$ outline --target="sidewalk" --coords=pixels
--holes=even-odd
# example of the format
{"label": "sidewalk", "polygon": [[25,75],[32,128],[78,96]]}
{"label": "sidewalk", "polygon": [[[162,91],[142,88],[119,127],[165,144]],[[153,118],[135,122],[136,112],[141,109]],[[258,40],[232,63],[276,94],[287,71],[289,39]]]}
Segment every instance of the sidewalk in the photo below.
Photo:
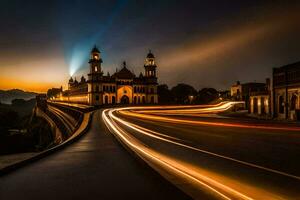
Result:
{"label": "sidewalk", "polygon": [[59,151],[37,162],[31,164],[0,178],[0,199],[98,199],[190,199],[186,195],[164,179],[148,166],[134,157],[123,148],[113,136],[109,133],[101,119],[101,111],[97,111],[93,117],[90,130],[78,141]]}

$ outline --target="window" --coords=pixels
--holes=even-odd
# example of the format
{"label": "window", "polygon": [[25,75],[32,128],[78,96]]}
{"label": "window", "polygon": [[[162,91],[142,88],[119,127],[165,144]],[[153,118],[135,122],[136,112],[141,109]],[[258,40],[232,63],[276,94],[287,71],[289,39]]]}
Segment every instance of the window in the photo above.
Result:
{"label": "window", "polygon": [[112,96],[112,104],[115,104],[115,96]]}
{"label": "window", "polygon": [[95,90],[97,92],[99,92],[99,87],[100,86],[96,85]]}
{"label": "window", "polygon": [[105,104],[108,104],[108,96],[105,96]]}
{"label": "window", "polygon": [[283,114],[284,112],[284,97],[283,96],[279,96],[279,102],[278,100],[279,104],[278,107],[279,105],[279,113]]}
{"label": "window", "polygon": [[95,72],[99,71],[98,70],[97,66],[95,66]]}
{"label": "window", "polygon": [[265,114],[266,112],[265,102],[266,102],[264,97],[261,97],[261,114]]}
{"label": "window", "polygon": [[153,94],[154,92],[154,88],[150,88],[150,93]]}
{"label": "window", "polygon": [[291,110],[295,110],[296,109],[296,105],[297,97],[296,95],[292,95],[290,108]]}
{"label": "window", "polygon": [[151,104],[154,104],[154,96],[151,96]]}
{"label": "window", "polygon": [[134,104],[138,103],[137,102],[137,98],[138,97],[134,96]]}
{"label": "window", "polygon": [[96,95],[96,101],[99,101],[99,95]]}

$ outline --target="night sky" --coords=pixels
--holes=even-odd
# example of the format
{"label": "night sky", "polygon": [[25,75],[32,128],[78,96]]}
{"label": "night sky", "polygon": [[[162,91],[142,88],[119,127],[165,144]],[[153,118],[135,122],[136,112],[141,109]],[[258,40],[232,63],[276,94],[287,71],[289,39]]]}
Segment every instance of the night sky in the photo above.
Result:
{"label": "night sky", "polygon": [[295,1],[246,1],[242,0],[174,1],[153,0],[147,1],[100,1],[77,0],[72,1],[60,0],[54,1],[0,0],[0,89],[18,88],[33,91],[45,91],[50,87],[65,86],[70,75],[73,74],[79,78],[88,71],[88,55],[91,48],[96,44],[102,53],[104,73],[113,73],[125,59],[129,68],[138,75],[143,69],[144,58],[150,48],[157,58],[159,83],[165,83],[171,86],[183,82],[193,85],[197,89],[204,87],[214,87],[218,89],[227,89],[234,81],[262,81],[271,76],[272,67],[277,67],[300,60],[300,4]]}

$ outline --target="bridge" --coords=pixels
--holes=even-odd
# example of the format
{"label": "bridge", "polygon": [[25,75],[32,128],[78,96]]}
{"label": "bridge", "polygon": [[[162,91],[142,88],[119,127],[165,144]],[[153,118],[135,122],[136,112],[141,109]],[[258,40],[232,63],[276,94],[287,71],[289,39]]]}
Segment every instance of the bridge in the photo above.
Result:
{"label": "bridge", "polygon": [[300,153],[299,136],[300,126],[296,124],[268,121],[260,121],[229,116],[225,113],[241,104],[237,102],[225,102],[215,105],[189,106],[152,106],[100,108],[75,104],[48,102],[37,107],[35,113],[49,121],[52,126],[57,145],[44,154],[29,162],[21,165],[16,170],[8,169],[0,178],[0,199],[84,199],[197,199],[295,199],[299,198],[300,178],[300,164],[298,160]]}

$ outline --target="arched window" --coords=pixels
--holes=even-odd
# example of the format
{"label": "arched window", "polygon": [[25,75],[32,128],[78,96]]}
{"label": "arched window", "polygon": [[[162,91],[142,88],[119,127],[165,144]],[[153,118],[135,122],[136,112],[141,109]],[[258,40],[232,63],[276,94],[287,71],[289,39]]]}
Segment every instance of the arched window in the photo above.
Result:
{"label": "arched window", "polygon": [[111,85],[110,88],[110,92],[114,91],[113,90]]}
{"label": "arched window", "polygon": [[145,96],[143,96],[142,99],[142,103],[145,104],[146,103],[145,100]]}
{"label": "arched window", "polygon": [[138,104],[140,104],[140,96],[138,96]]}
{"label": "arched window", "polygon": [[115,104],[115,96],[112,96],[112,104]]}
{"label": "arched window", "polygon": [[134,104],[137,104],[137,98],[138,97],[134,96]]}

